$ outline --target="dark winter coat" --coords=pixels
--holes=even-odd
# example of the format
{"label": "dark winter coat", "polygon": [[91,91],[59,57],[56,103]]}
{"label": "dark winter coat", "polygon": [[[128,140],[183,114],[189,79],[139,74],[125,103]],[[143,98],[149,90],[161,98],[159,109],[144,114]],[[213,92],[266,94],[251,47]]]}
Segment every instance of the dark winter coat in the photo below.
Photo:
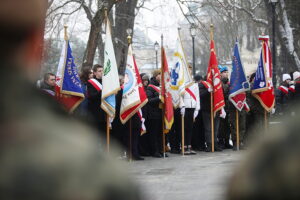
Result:
{"label": "dark winter coat", "polygon": [[[105,112],[101,107],[101,101],[102,91],[98,92],[91,83],[88,82],[87,85],[88,103],[88,109],[89,111],[97,122],[105,122],[106,116]],[[100,83],[102,83],[102,80],[98,79],[95,79]]]}
{"label": "dark winter coat", "polygon": [[[148,98],[147,109],[147,118],[150,119],[161,119],[162,117],[162,110],[159,105],[161,101],[160,100],[159,95],[160,95],[156,90],[149,86],[148,85],[146,92]],[[158,87],[159,87],[159,82],[153,78],[150,80],[150,84],[154,85]]]}
{"label": "dark winter coat", "polygon": [[204,82],[200,82],[199,85],[200,102],[200,106],[202,111],[209,112],[211,111],[210,94],[210,92],[208,92],[208,90],[203,83]]}

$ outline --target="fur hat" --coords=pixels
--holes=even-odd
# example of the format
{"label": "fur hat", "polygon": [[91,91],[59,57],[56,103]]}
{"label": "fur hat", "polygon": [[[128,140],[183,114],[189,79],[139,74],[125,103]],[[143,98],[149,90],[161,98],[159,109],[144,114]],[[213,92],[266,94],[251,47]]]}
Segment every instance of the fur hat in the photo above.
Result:
{"label": "fur hat", "polygon": [[282,80],[283,82],[289,79],[291,80],[291,76],[288,74],[283,74],[282,76]]}
{"label": "fur hat", "polygon": [[293,73],[293,80],[295,80],[299,78],[300,76],[300,72],[296,71]]}

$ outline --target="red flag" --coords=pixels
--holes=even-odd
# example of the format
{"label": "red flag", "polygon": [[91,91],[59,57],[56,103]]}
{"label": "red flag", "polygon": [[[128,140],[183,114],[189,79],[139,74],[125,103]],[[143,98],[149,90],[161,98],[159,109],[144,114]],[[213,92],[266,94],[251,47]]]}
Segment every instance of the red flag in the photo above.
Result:
{"label": "red flag", "polygon": [[208,69],[207,74],[207,82],[209,86],[212,90],[213,94],[213,108],[214,116],[215,116],[217,111],[221,110],[225,105],[224,97],[223,93],[222,84],[220,78],[220,73],[218,67],[218,63],[214,47],[214,42],[215,41],[211,40],[210,48],[211,52],[210,53],[210,57]]}
{"label": "red flag", "polygon": [[162,73],[161,80],[161,98],[164,104],[164,123],[165,121],[164,133],[166,133],[171,129],[174,119],[173,107],[172,98],[170,91],[171,87],[170,76],[169,70],[164,48],[162,46],[162,65],[161,69]]}
{"label": "red flag", "polygon": [[61,93],[61,89],[60,87],[56,85],[55,90],[55,98],[59,103],[63,105],[66,110],[71,113],[72,112],[74,111],[83,100],[83,98],[79,96],[66,95],[66,94]]}
{"label": "red flag", "polygon": [[130,45],[128,50],[127,65],[125,73],[126,79],[124,85],[120,114],[120,118],[122,123],[124,124],[129,119],[145,105],[148,101],[142,82],[137,66],[132,50],[131,45]]}
{"label": "red flag", "polygon": [[260,76],[265,78],[262,82],[262,80],[257,78],[260,72],[256,72],[256,76],[254,81],[260,81],[260,85],[263,81],[264,83],[264,88],[259,88],[257,89],[253,88],[252,93],[255,98],[257,98],[266,111],[270,112],[274,106],[275,102],[274,87],[273,88],[272,77],[272,58],[270,49],[268,43],[269,37],[267,36],[260,36],[259,40],[263,41],[262,42],[262,64],[263,68],[262,72],[264,76]]}

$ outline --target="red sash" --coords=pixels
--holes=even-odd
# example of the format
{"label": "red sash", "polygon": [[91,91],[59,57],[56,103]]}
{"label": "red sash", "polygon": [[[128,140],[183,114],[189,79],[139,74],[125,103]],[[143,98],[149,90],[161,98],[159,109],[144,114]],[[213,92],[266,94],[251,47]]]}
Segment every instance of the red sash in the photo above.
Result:
{"label": "red sash", "polygon": [[160,93],[160,88],[154,85],[150,84],[147,86],[153,88],[156,92]]}
{"label": "red sash", "polygon": [[288,88],[284,86],[280,86],[278,89],[283,92],[283,93],[288,94]]}
{"label": "red sash", "polygon": [[188,88],[185,89],[196,102],[197,100],[195,94]]}
{"label": "red sash", "polygon": [[209,86],[207,82],[205,81],[201,81],[202,83],[206,88],[207,90],[209,87]]}
{"label": "red sash", "polygon": [[295,93],[295,86],[293,85],[291,86],[290,86],[288,90],[294,93]]}
{"label": "red sash", "polygon": [[91,79],[87,81],[99,92],[102,90],[102,85],[95,79]]}

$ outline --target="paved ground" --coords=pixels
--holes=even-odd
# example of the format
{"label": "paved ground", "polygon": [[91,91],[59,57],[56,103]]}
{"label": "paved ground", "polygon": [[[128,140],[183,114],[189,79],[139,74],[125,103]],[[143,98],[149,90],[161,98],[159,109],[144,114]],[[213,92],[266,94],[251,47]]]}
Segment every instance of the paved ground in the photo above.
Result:
{"label": "paved ground", "polygon": [[144,194],[148,200],[196,200],[200,199],[207,200],[218,200],[224,199],[224,196],[229,178],[233,172],[234,168],[239,162],[244,152],[242,151],[238,152],[234,152],[231,150],[227,150],[222,152],[212,153],[198,152],[198,155],[185,156],[183,157],[179,155],[169,154],[170,158],[163,159],[147,157],[145,161],[138,161],[130,163],[130,172],[133,176],[135,180],[139,183]]}

